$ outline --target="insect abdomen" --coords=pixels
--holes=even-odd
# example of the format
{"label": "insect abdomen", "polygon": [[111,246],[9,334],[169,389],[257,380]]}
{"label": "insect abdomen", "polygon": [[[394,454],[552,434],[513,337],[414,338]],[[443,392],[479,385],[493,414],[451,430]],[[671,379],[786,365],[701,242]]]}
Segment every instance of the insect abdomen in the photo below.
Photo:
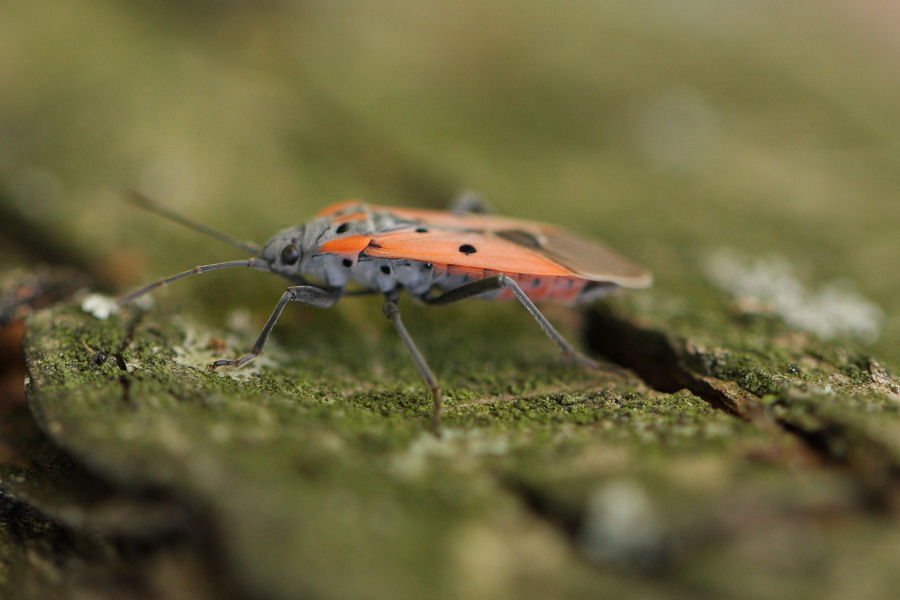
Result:
{"label": "insect abdomen", "polygon": [[[345,258],[341,267],[347,275],[366,287],[384,293],[400,287],[414,296],[421,296],[434,288],[442,292],[453,290],[472,282],[501,274],[500,271],[403,259],[384,259],[372,258],[361,255],[355,263]],[[514,280],[530,299],[537,302],[547,301],[564,304],[574,304],[594,299],[607,293],[616,286],[612,284],[596,282],[577,277],[551,276],[537,276],[519,273],[504,273]],[[480,295],[484,299],[506,300],[514,297],[510,289],[500,289]],[[332,263],[326,271],[330,275],[340,267],[333,257],[326,255],[317,257],[320,261]],[[333,285],[339,282],[331,276],[329,283]]]}

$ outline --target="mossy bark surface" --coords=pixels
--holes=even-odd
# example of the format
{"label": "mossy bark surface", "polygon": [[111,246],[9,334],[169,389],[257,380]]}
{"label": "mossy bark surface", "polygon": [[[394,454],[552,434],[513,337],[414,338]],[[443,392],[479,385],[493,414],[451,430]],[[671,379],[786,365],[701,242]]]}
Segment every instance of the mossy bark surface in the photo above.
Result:
{"label": "mossy bark surface", "polygon": [[492,308],[494,323],[466,334],[505,340],[491,345],[460,341],[443,346],[451,368],[441,367],[446,400],[441,434],[429,430],[429,400],[387,327],[376,327],[372,344],[382,351],[357,353],[358,343],[328,327],[279,342],[278,362],[247,374],[219,374],[204,369],[215,333],[157,313],[126,313],[102,322],[70,305],[31,316],[25,341],[31,410],[45,437],[70,463],[38,461],[34,468],[5,476],[12,497],[73,531],[159,544],[174,537],[181,552],[190,540],[215,548],[208,570],[224,574],[233,593],[288,598],[296,595],[397,597],[586,596],[598,590],[637,594],[735,596],[791,592],[811,599],[837,587],[852,591],[862,568],[875,595],[893,590],[898,533],[895,519],[900,433],[897,381],[864,355],[842,355],[810,340],[756,348],[709,344],[700,332],[684,338],[619,303],[588,315],[588,339],[600,349],[625,349],[628,364],[656,385],[611,371],[590,372],[559,362],[548,342]]}

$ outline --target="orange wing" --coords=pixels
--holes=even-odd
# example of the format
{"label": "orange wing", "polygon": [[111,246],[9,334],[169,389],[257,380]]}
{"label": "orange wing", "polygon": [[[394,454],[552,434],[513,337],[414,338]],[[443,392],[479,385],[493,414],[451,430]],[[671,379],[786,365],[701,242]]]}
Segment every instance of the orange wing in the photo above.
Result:
{"label": "orange wing", "polygon": [[575,276],[571,270],[521,245],[483,233],[433,229],[422,234],[413,230],[402,230],[374,236],[364,252],[369,256],[385,258],[399,258],[508,273],[519,273],[536,276]]}
{"label": "orange wing", "polygon": [[[436,228],[425,234],[402,231],[372,237],[381,248],[367,248],[366,253],[373,256],[410,259],[496,270],[511,273],[545,274],[575,276],[593,281],[614,283],[623,287],[638,288],[649,286],[653,280],[650,272],[597,242],[582,238],[560,227],[527,220],[487,214],[457,214],[447,211],[366,205],[356,199],[335,204],[320,211],[319,216],[334,214],[355,207],[388,212],[403,219],[412,220]],[[463,254],[458,248],[467,244],[477,249],[473,254]]]}
{"label": "orange wing", "polygon": [[371,207],[376,209],[380,208],[403,218],[420,221],[425,224],[467,230],[493,231],[510,230],[521,230],[536,234],[547,228],[553,229],[553,226],[527,220],[488,214],[475,213],[461,214],[446,211],[423,209],[413,209],[398,207]]}
{"label": "orange wing", "polygon": [[459,215],[445,211],[399,208],[392,207],[384,209],[404,218],[413,219],[436,226],[488,232],[491,238],[501,238],[530,250],[531,254],[540,256],[566,268],[574,275],[594,281],[614,283],[623,287],[640,288],[649,286],[652,282],[652,273],[601,244],[578,236],[560,227],[527,220],[486,214],[471,214]]}
{"label": "orange wing", "polygon": [[358,200],[345,200],[325,207],[316,213],[316,217],[324,217],[350,211],[346,214],[334,218],[336,223],[342,222],[346,219],[354,220],[359,216],[363,216],[363,209],[375,212],[387,212],[402,218],[440,227],[447,227],[457,229],[491,231],[509,229],[521,229],[529,231],[538,232],[543,228],[552,227],[541,223],[526,220],[487,214],[472,213],[468,214],[458,214],[441,210],[381,206],[368,204]]}

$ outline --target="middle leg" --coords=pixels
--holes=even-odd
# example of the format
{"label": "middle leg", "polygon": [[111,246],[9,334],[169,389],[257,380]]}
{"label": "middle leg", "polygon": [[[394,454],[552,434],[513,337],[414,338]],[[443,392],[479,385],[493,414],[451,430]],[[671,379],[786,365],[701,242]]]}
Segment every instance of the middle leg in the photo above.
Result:
{"label": "middle leg", "polygon": [[433,404],[431,419],[432,428],[438,429],[441,407],[441,401],[440,390],[434,375],[423,356],[408,333],[402,320],[397,302],[398,296],[394,294],[386,296],[382,309],[385,316],[394,326],[420,372],[422,377],[432,394]]}

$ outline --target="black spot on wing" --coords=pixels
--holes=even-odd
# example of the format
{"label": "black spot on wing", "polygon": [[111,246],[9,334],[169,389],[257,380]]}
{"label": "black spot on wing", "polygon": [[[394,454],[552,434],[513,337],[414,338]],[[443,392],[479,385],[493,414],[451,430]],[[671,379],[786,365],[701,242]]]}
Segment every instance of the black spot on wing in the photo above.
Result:
{"label": "black spot on wing", "polygon": [[459,247],[459,252],[464,254],[469,255],[473,254],[477,252],[476,248],[470,244],[464,244]]}

